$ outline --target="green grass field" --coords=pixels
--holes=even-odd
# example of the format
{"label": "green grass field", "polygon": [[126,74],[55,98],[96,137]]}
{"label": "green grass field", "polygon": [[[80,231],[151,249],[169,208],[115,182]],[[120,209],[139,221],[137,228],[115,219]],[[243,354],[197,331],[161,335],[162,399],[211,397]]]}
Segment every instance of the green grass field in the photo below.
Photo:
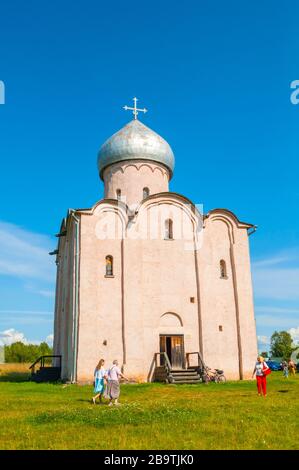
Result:
{"label": "green grass field", "polygon": [[151,384],[121,385],[121,407],[111,407],[91,404],[92,387],[56,384],[37,384],[25,381],[26,375],[23,371],[2,370],[0,365],[0,449],[201,449],[298,449],[299,413],[299,373],[295,378],[283,379],[280,372],[272,373],[268,379],[268,397],[257,397],[255,381],[231,382],[225,384],[175,385]]}

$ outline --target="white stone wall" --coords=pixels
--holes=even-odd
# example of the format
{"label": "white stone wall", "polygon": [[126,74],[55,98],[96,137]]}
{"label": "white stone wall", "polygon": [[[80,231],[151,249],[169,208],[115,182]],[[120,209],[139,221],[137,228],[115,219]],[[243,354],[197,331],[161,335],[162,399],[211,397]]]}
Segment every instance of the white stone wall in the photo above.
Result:
{"label": "white stone wall", "polygon": [[[250,378],[257,355],[257,345],[254,315],[249,254],[248,236],[246,227],[236,221],[235,217],[228,212],[219,210],[212,213],[205,222],[203,247],[199,254],[199,260],[203,330],[203,352],[205,361],[213,367],[224,369],[226,376],[233,379],[244,378]],[[227,271],[227,279],[220,278],[220,260],[225,260]]]}
{"label": "white stone wall", "polygon": [[[248,378],[252,371],[257,352],[255,323],[253,307],[247,225],[240,222],[228,211],[220,210],[212,211],[205,220],[201,247],[196,252],[193,237],[194,229],[200,218],[191,208],[188,200],[173,193],[151,195],[139,206],[133,219],[129,219],[124,205],[114,202],[100,201],[92,210],[80,212],[80,267],[77,380],[81,382],[92,381],[94,368],[100,358],[105,358],[107,367],[116,358],[124,367],[125,375],[147,381],[155,352],[159,352],[159,334],[184,334],[185,353],[199,351],[202,344],[204,360],[211,367],[223,368],[227,377],[233,379],[243,378]],[[61,240],[60,249],[62,256],[59,271],[57,310],[55,325],[55,349],[63,354],[63,377],[69,377],[72,368],[73,320],[73,272],[74,232],[70,225],[68,232],[69,239]],[[173,240],[165,240],[165,218],[173,218]],[[105,277],[105,259],[107,255],[113,256],[113,277]],[[227,279],[220,278],[220,260],[226,261]],[[104,239],[108,232],[111,238]],[[189,302],[192,296],[196,302]]]}

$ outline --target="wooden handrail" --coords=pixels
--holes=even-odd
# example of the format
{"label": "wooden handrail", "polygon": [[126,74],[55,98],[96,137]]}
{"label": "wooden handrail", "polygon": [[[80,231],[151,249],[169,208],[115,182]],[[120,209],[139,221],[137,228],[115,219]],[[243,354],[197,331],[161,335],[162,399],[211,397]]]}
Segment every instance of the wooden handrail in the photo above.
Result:
{"label": "wooden handrail", "polygon": [[197,355],[198,361],[198,367],[201,367],[206,368],[205,364],[200,353],[200,352],[196,351],[198,352],[192,352],[186,353],[187,367],[191,366],[190,365],[189,358],[190,355]]}
{"label": "wooden handrail", "polygon": [[166,352],[158,352],[160,353],[155,353],[155,357],[157,360],[157,356],[160,355],[160,356],[164,356],[166,365],[166,368],[168,372],[171,372],[171,364],[169,360],[168,356]]}
{"label": "wooden handrail", "polygon": [[61,355],[43,355],[45,356],[41,356],[28,368],[32,370],[39,361],[41,363],[41,367],[44,367],[45,362],[45,358],[59,358],[59,367],[61,367],[61,363],[62,357]]}

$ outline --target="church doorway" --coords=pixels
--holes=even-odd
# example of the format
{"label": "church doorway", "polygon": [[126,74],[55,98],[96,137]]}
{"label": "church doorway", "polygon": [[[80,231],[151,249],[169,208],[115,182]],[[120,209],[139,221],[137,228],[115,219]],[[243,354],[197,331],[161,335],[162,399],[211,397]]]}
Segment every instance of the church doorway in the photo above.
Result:
{"label": "church doorway", "polygon": [[[184,335],[160,335],[160,352],[166,352],[169,359],[171,365],[173,369],[180,369],[184,368]],[[164,357],[161,357],[161,365],[165,364],[164,363]]]}

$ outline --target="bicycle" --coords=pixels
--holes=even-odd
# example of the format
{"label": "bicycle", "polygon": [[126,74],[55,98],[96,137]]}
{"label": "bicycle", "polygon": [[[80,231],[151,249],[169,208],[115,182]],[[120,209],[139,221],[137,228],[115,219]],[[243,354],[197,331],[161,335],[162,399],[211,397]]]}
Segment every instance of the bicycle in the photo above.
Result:
{"label": "bicycle", "polygon": [[213,382],[218,383],[222,383],[226,382],[226,378],[224,374],[224,371],[219,369],[212,369],[208,367],[206,367],[203,371],[202,377],[202,381],[205,383]]}

